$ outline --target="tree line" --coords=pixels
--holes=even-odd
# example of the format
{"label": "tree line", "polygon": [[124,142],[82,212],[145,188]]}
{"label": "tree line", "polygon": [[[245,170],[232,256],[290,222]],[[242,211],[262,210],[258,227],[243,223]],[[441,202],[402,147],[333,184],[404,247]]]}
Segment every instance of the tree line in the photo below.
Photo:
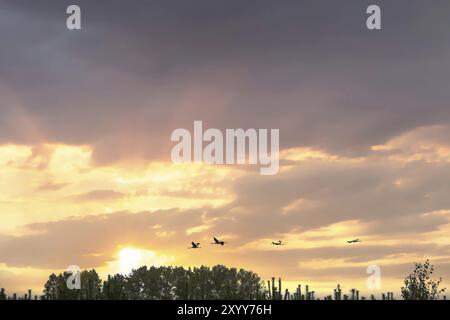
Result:
{"label": "tree line", "polygon": [[44,286],[43,299],[52,300],[83,299],[148,300],[191,299],[195,300],[234,299],[263,299],[267,298],[267,292],[261,280],[257,274],[243,269],[229,268],[222,265],[218,265],[211,268],[203,266],[197,268],[169,267],[150,267],[144,266],[134,270],[128,275],[117,274],[110,276],[103,283],[95,270],[86,270],[81,272],[81,284],[80,289],[68,289],[67,282],[71,274],[66,272],[58,275],[52,274]]}
{"label": "tree line", "polygon": [[[310,291],[306,285],[303,292],[301,286],[292,294],[286,289],[283,295],[281,278],[277,288],[274,277],[272,282],[268,281],[267,286],[256,273],[242,269],[229,268],[219,264],[211,268],[204,266],[192,268],[174,267],[150,267],[144,266],[134,270],[125,275],[121,274],[109,275],[106,281],[102,281],[95,269],[80,271],[80,278],[79,289],[73,289],[68,285],[73,277],[72,273],[67,272],[50,275],[44,286],[43,295],[39,297],[35,294],[34,299],[53,300],[172,300],[178,299],[189,300],[227,300],[231,299],[240,300],[261,300],[276,299],[315,300],[314,291]],[[430,300],[447,299],[443,295],[446,289],[441,287],[442,279],[433,280],[434,267],[427,259],[425,263],[415,263],[413,272],[405,278],[401,291],[402,298],[406,300]],[[327,300],[362,300],[366,297],[359,297],[359,290],[351,289],[349,294],[344,294],[338,284],[333,294],[323,298]],[[33,299],[30,289],[23,297],[19,297],[15,294],[8,298],[3,287],[0,291],[0,300],[11,299],[22,299],[29,300]],[[393,292],[382,294],[382,300],[394,300]],[[368,299],[375,299],[373,295]]]}

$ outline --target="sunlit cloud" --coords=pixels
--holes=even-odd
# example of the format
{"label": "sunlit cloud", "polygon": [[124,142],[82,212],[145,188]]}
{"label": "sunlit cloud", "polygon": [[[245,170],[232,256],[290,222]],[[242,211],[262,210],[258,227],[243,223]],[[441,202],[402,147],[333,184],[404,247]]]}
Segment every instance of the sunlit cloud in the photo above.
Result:
{"label": "sunlit cloud", "polygon": [[228,167],[215,168],[211,166],[196,164],[182,165],[156,162],[136,167],[124,163],[114,166],[96,166],[92,160],[92,149],[87,146],[45,145],[36,147],[30,146],[7,145],[0,147],[0,191],[0,208],[7,216],[1,230],[11,232],[23,223],[61,219],[65,217],[124,210],[135,211],[175,208],[189,208],[207,206],[218,206],[230,202],[234,197],[231,187],[231,182],[243,173]]}

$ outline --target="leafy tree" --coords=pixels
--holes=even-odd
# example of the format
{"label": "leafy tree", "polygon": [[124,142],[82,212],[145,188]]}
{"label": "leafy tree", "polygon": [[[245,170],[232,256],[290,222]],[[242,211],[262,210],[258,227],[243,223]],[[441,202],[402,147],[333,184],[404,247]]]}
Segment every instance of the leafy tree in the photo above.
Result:
{"label": "leafy tree", "polygon": [[191,270],[185,270],[184,268],[180,267],[176,267],[172,269],[173,277],[173,287],[174,285],[173,294],[173,299],[191,299],[190,294],[190,286],[191,288],[190,279],[190,275]]}
{"label": "leafy tree", "polygon": [[65,272],[56,276],[55,274],[51,274],[48,280],[44,286],[44,294],[43,298],[47,300],[73,300],[79,298],[79,290],[70,290],[67,286],[66,282],[71,274]]}
{"label": "leafy tree", "polygon": [[6,294],[3,287],[2,289],[1,287],[0,292],[0,300],[6,300],[7,296],[6,298]]}
{"label": "leafy tree", "polygon": [[86,270],[81,273],[81,289],[69,289],[67,286],[67,281],[71,274],[66,272],[57,276],[54,273],[50,275],[48,280],[44,286],[43,294],[43,298],[47,300],[75,300],[79,299],[88,300],[93,300],[101,298],[101,281],[96,271],[92,270],[88,271]]}
{"label": "leafy tree", "polygon": [[81,288],[79,291],[81,301],[82,300],[96,300],[101,298],[101,292],[102,288],[101,287],[102,283],[100,278],[95,269],[90,270],[85,270],[81,272]]}
{"label": "leafy tree", "polygon": [[108,275],[108,280],[104,282],[103,287],[102,295],[103,299],[108,300],[126,300],[127,296],[125,290],[126,280],[124,276],[120,274],[113,275],[115,276]]}
{"label": "leafy tree", "polygon": [[57,276],[53,273],[52,273],[47,281],[44,286],[43,294],[43,298],[47,300],[53,300],[58,298],[57,295],[58,281]]}
{"label": "leafy tree", "polygon": [[127,275],[117,274],[109,277],[103,284],[95,270],[86,270],[81,273],[81,289],[71,290],[67,288],[66,282],[70,274],[65,273],[57,275],[51,274],[44,287],[44,299],[52,300],[81,299],[85,300],[106,299],[120,300],[124,299],[143,300],[196,299],[264,299],[268,296],[261,279],[255,273],[242,269],[228,268],[222,265],[218,265],[211,268],[204,266],[186,269],[179,267],[143,267],[133,270]]}
{"label": "leafy tree", "polygon": [[439,287],[442,281],[442,278],[435,280],[430,279],[434,271],[433,265],[431,265],[429,260],[427,259],[425,263],[415,263],[414,272],[405,278],[404,282],[405,286],[401,288],[402,297],[406,300],[432,300],[439,299],[439,295],[445,291],[445,288],[439,290]]}

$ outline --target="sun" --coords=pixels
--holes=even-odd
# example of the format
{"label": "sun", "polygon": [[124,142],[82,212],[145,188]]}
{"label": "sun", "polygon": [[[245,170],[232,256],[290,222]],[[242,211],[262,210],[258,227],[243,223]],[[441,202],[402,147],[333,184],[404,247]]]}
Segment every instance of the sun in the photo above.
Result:
{"label": "sun", "polygon": [[128,273],[132,271],[132,269],[140,267],[143,259],[143,254],[141,250],[132,248],[124,248],[120,250],[119,254],[120,272],[123,273]]}
{"label": "sun", "polygon": [[115,256],[115,260],[110,263],[110,268],[115,272],[119,271],[123,275],[129,274],[133,269],[137,269],[144,266],[157,266],[166,265],[172,263],[175,259],[173,256],[161,255],[154,251],[140,248],[126,247],[121,247],[117,252]]}

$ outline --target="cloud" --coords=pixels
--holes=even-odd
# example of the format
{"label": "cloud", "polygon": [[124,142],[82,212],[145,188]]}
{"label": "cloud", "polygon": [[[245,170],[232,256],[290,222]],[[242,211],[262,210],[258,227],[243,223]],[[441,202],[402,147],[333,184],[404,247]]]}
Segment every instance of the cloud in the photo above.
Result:
{"label": "cloud", "polygon": [[[253,171],[243,171],[235,175],[237,169],[194,165],[176,169],[162,164],[127,176],[118,168],[111,167],[106,169],[88,168],[88,176],[75,183],[83,185],[91,181],[111,181],[117,184],[115,189],[93,188],[89,191],[72,196],[75,202],[108,201],[108,215],[86,216],[86,211],[78,218],[67,219],[64,212],[57,221],[31,224],[20,234],[4,236],[2,254],[14,264],[48,266],[65,264],[74,256],[83,263],[101,265],[107,262],[118,245],[134,241],[150,250],[160,247],[176,256],[181,244],[189,243],[194,238],[209,242],[212,235],[226,235],[244,249],[262,249],[255,243],[269,243],[271,239],[288,239],[292,245],[303,242],[309,244],[320,242],[320,247],[326,247],[328,242],[344,244],[346,237],[360,237],[369,242],[393,240],[384,244],[387,249],[401,238],[442,232],[442,228],[448,224],[449,165],[445,153],[434,151],[444,148],[436,138],[429,139],[431,129],[406,134],[401,145],[417,160],[407,161],[393,156],[397,151],[384,158],[375,150],[365,157],[351,158],[309,150],[292,150],[285,155],[292,161],[284,166],[277,176],[263,177]],[[233,195],[217,206],[200,204],[193,209],[172,204],[172,209],[138,213],[115,213],[123,207],[121,200],[127,197],[128,202],[159,196],[188,201],[195,195],[200,197],[225,191]],[[64,172],[65,176],[89,163],[89,158],[84,158],[84,151],[62,148],[54,148],[46,160],[49,172]],[[14,258],[12,253],[26,251],[28,246],[36,253],[48,246],[48,255],[23,254]],[[418,156],[425,151],[437,155],[432,162]],[[72,233],[77,234],[65,245],[55,239],[63,239]],[[339,223],[347,223],[349,227],[343,234],[340,230]],[[422,141],[420,149],[411,149],[417,141]],[[100,233],[105,240],[95,239]],[[67,155],[72,159],[75,163],[67,162]],[[87,208],[76,206],[77,211]],[[82,156],[80,161],[72,155]],[[53,192],[69,192],[58,189]]]}
{"label": "cloud", "polygon": [[79,1],[83,11],[84,31],[77,33],[66,30],[63,23],[67,1],[43,1],[33,6],[23,1],[7,1],[2,12],[0,35],[4,40],[0,87],[3,102],[0,111],[0,119],[9,119],[0,128],[0,142],[27,143],[57,142],[68,144],[88,144],[94,146],[94,160],[103,164],[125,159],[168,159],[170,152],[170,134],[174,128],[190,128],[194,120],[203,120],[207,126],[221,128],[281,128],[281,147],[314,146],[339,155],[359,155],[368,153],[372,145],[382,144],[393,137],[417,127],[448,123],[447,104],[448,100],[446,60],[449,48],[444,44],[449,37],[446,15],[447,3],[420,4],[407,1],[383,2],[383,20],[390,32],[369,33],[364,25],[366,2],[349,1],[345,3],[284,1],[281,5],[266,1],[243,3],[239,1],[218,2],[198,1],[194,4],[181,4],[170,1],[142,1],[138,4],[127,4],[127,9],[118,1]]}
{"label": "cloud", "polygon": [[[57,222],[34,224],[27,227],[35,233],[18,237],[0,236],[0,262],[10,267],[31,267],[41,269],[63,270],[69,265],[75,264],[85,267],[105,268],[108,264],[117,264],[117,256],[120,248],[137,248],[172,257],[169,264],[180,265],[210,265],[221,263],[249,268],[258,271],[265,277],[281,272],[286,279],[310,279],[316,281],[321,281],[343,277],[347,279],[364,278],[366,269],[369,264],[379,264],[386,278],[400,278],[411,270],[413,261],[432,258],[441,274],[448,274],[448,263],[449,245],[441,245],[413,240],[408,243],[385,244],[381,242],[364,240],[362,245],[337,245],[331,238],[328,245],[306,248],[291,248],[292,246],[275,250],[267,243],[266,248],[259,250],[244,247],[239,235],[218,251],[215,246],[209,246],[212,230],[205,229],[199,230],[195,235],[185,232],[205,222],[205,210],[168,210],[165,211],[133,213],[120,212],[104,215],[86,217],[78,219],[68,219]],[[204,245],[193,257],[186,248],[194,238]],[[173,232],[167,237],[157,236],[158,229]]]}
{"label": "cloud", "polygon": [[[1,262],[17,267],[32,266],[40,268],[64,268],[72,264],[83,266],[101,266],[112,260],[119,246],[129,243],[157,250],[163,243],[165,252],[171,252],[171,248],[180,247],[178,241],[184,244],[190,243],[190,238],[182,235],[190,228],[201,224],[203,211],[197,210],[187,211],[167,210],[169,211],[145,212],[133,214],[124,212],[67,219],[54,222],[32,224],[27,226],[30,234],[22,236],[10,236],[4,235],[0,237]],[[175,231],[176,237],[156,237],[154,226],[159,226],[167,232]],[[171,244],[174,239],[178,239],[176,243]]]}
{"label": "cloud", "polygon": [[40,191],[50,191],[59,190],[63,188],[68,185],[65,183],[57,183],[52,181],[48,181],[38,186],[37,190]]}
{"label": "cloud", "polygon": [[71,198],[75,201],[110,201],[119,199],[124,197],[126,195],[122,193],[112,190],[94,190],[89,192],[81,194],[75,195]]}

